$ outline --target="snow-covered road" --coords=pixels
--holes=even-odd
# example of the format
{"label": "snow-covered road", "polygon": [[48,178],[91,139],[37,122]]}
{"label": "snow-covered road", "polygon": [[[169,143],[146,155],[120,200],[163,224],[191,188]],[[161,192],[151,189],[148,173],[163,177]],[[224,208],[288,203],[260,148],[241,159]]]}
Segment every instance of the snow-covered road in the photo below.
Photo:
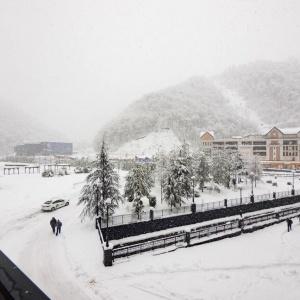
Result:
{"label": "snow-covered road", "polygon": [[[116,261],[113,267],[105,268],[102,264],[102,256],[97,233],[92,222],[81,222],[79,216],[81,208],[76,205],[78,197],[85,175],[74,175],[46,179],[36,175],[27,175],[0,177],[0,248],[54,300],[132,299],[272,299],[289,300],[300,299],[300,228],[298,220],[294,219],[294,227],[292,233],[287,233],[285,223],[250,234],[188,249],[180,249],[169,253],[151,252]],[[53,213],[41,213],[40,208],[41,203],[53,197],[62,197],[70,200],[70,206],[58,210]],[[52,234],[49,222],[52,215],[63,221],[62,234],[57,237]]]}
{"label": "snow-covered road", "polygon": [[[0,238],[0,246],[3,251],[20,266],[22,270],[32,278],[52,299],[90,299],[88,293],[88,289],[81,285],[82,281],[77,277],[80,277],[73,268],[71,256],[67,252],[74,247],[82,248],[81,240],[71,237],[72,235],[80,237],[80,232],[75,229],[74,224],[80,223],[79,215],[80,211],[76,204],[78,196],[84,177],[79,175],[75,175],[58,178],[48,179],[42,178],[38,175],[21,175],[17,176],[5,177],[5,183],[6,189],[2,189],[1,199]],[[70,200],[70,206],[58,210],[52,213],[42,212],[40,206],[44,200],[54,197],[62,197]],[[53,235],[49,223],[50,219],[53,215],[63,221],[62,235],[58,236]],[[88,230],[94,234],[94,238],[97,242],[97,233],[88,226]],[[20,199],[23,193],[27,201]],[[88,223],[81,227],[87,229]]]}

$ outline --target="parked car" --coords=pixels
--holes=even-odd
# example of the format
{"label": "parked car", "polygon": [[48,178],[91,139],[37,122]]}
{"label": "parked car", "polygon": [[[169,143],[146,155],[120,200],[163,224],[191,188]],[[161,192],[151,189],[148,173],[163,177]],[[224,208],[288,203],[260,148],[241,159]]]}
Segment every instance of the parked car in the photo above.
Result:
{"label": "parked car", "polygon": [[42,210],[45,211],[53,211],[57,209],[62,207],[70,205],[68,200],[61,199],[57,199],[55,200],[49,200],[45,202],[42,206]]}
{"label": "parked car", "polygon": [[89,173],[91,172],[91,168],[87,167],[76,167],[74,170],[74,172],[78,174],[83,173]]}
{"label": "parked car", "polygon": [[81,167],[77,167],[74,169],[74,173],[78,174],[82,173],[82,168]]}
{"label": "parked car", "polygon": [[43,170],[42,177],[53,177],[54,176],[54,172],[51,170],[45,170],[44,172]]}
{"label": "parked car", "polygon": [[292,183],[291,182],[287,182],[287,185],[292,185]]}
{"label": "parked car", "polygon": [[197,191],[194,192],[194,197],[198,198],[199,196],[200,198],[200,193]]}
{"label": "parked car", "polygon": [[267,180],[266,183],[268,183],[272,184],[272,180]]}
{"label": "parked car", "polygon": [[274,182],[273,181],[272,186],[278,186],[277,182]]}

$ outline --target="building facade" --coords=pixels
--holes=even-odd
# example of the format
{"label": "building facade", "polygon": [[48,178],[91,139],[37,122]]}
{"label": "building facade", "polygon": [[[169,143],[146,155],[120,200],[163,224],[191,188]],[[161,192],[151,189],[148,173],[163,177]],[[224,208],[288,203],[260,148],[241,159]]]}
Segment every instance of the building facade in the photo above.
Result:
{"label": "building facade", "polygon": [[274,127],[263,135],[250,135],[243,137],[235,137],[220,139],[215,139],[214,135],[209,132],[200,133],[200,142],[202,149],[206,152],[210,153],[215,150],[227,150],[238,151],[243,159],[246,160],[255,157],[259,158],[261,163],[264,168],[289,169],[300,169],[300,129],[280,129]]}
{"label": "building facade", "polygon": [[52,142],[43,142],[39,143],[35,143],[25,144],[15,146],[14,150],[16,155],[19,156],[40,156],[61,155],[72,155],[73,153],[73,145],[72,143]]}

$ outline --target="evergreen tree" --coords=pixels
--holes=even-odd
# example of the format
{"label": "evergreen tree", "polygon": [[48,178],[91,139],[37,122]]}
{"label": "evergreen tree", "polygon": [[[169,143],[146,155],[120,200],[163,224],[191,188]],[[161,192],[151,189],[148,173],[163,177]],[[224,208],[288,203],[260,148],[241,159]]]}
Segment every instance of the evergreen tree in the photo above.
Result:
{"label": "evergreen tree", "polygon": [[192,170],[192,159],[188,152],[186,146],[180,149],[179,153],[173,152],[170,159],[166,176],[165,176],[163,189],[165,201],[171,206],[180,206],[184,202],[182,198],[184,195],[187,199],[191,196],[192,190],[192,180],[191,178],[193,173]]}
{"label": "evergreen tree", "polygon": [[181,204],[182,200],[180,194],[178,190],[178,186],[174,179],[170,175],[166,177],[165,180],[163,187],[164,199],[172,209],[172,207],[177,207]]}
{"label": "evergreen tree", "polygon": [[210,168],[209,163],[207,156],[203,153],[202,153],[194,159],[195,161],[196,166],[195,171],[196,178],[199,183],[200,188],[202,191],[203,193],[203,189],[206,181],[207,182],[208,182],[210,178],[209,176],[210,172]]}
{"label": "evergreen tree", "polygon": [[105,217],[106,215],[106,206],[105,202],[107,199],[111,199],[110,212],[112,214],[115,208],[118,207],[118,204],[121,199],[119,188],[119,178],[118,174],[114,171],[113,166],[109,160],[105,143],[103,140],[100,152],[97,156],[96,161],[93,162],[93,171],[87,176],[86,183],[82,189],[80,198],[78,204],[83,204],[84,206],[83,210],[81,214],[83,218],[87,216],[92,217],[100,214],[100,216]]}
{"label": "evergreen tree", "polygon": [[151,190],[154,185],[154,182],[152,174],[152,169],[146,165],[136,164],[134,168],[129,172],[126,178],[125,188],[124,193],[125,198],[130,202],[133,202],[133,206],[135,211],[139,216],[144,206],[143,204],[142,197],[147,197],[149,200]]}
{"label": "evergreen tree", "polygon": [[224,185],[225,187],[229,188],[230,184],[231,172],[231,167],[232,169],[230,158],[227,152],[225,151],[217,151],[213,154],[211,170],[213,180],[215,183]]}
{"label": "evergreen tree", "polygon": [[157,183],[160,187],[161,196],[160,197],[162,203],[163,197],[163,188],[165,179],[167,175],[168,161],[169,163],[168,158],[164,153],[160,152],[156,154],[155,161],[155,177],[157,181]]}

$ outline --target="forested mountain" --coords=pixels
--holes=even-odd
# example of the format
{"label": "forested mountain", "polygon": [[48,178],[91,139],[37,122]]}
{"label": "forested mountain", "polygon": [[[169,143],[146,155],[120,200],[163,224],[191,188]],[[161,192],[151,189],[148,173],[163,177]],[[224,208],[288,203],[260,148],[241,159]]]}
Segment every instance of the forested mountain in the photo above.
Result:
{"label": "forested mountain", "polygon": [[300,95],[300,63],[295,60],[291,60],[284,62],[269,62],[263,61],[235,67],[227,70],[218,78],[223,85],[239,94],[245,101],[248,107],[257,113],[261,120],[268,124],[280,127],[299,127]]}
{"label": "forested mountain", "polygon": [[100,130],[96,138],[97,145],[104,135],[114,151],[125,143],[139,138],[163,128],[170,128],[181,141],[185,140],[193,144],[198,143],[200,130],[213,130],[218,137],[236,135],[240,135],[258,132],[262,126],[299,127],[300,93],[300,64],[296,59],[283,62],[274,62],[262,61],[230,68],[218,76],[211,78],[195,77],[183,83],[145,96],[134,102],[121,114]]}
{"label": "forested mountain", "polygon": [[[27,115],[23,112],[0,99],[0,155],[2,156],[10,154],[13,152],[13,149],[16,144],[27,142],[39,142],[48,140],[56,140],[61,139],[61,135],[59,133],[52,131],[44,126],[33,120],[33,118]],[[49,123],[49,129],[51,126]]]}
{"label": "forested mountain", "polygon": [[98,134],[96,140],[97,145],[104,135],[113,150],[118,148],[123,144],[129,141],[140,138],[154,131],[164,128],[170,128],[183,143],[184,140],[196,145],[200,131],[206,128],[214,130],[217,136],[242,134],[250,132],[256,131],[256,124],[247,120],[246,116],[235,114],[227,100],[213,83],[211,80],[200,77],[195,77],[181,84],[147,95],[131,104],[124,112],[101,130]]}

